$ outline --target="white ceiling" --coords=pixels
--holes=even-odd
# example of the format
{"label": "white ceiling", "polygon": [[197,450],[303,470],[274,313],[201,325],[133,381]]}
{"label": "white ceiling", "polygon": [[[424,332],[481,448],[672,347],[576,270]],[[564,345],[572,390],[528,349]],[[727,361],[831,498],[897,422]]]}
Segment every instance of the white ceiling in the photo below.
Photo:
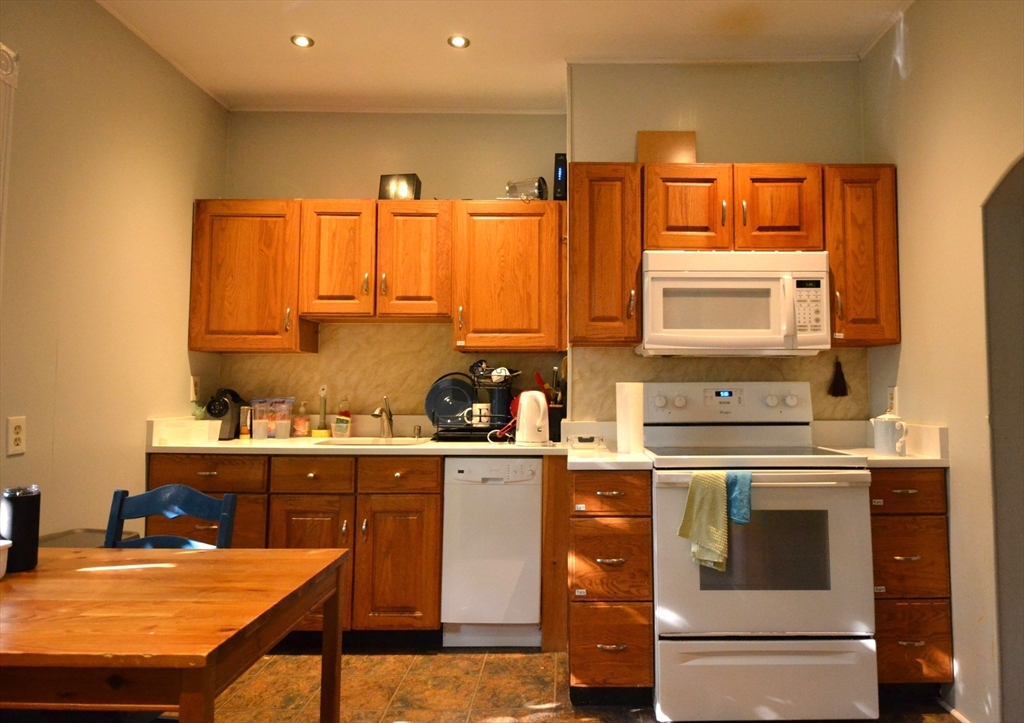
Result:
{"label": "white ceiling", "polygon": [[[565,113],[566,63],[802,61],[856,60],[864,55],[913,0],[97,0],[108,11],[229,110],[320,111]],[[471,47],[457,52],[445,43],[453,33],[469,36]],[[304,50],[291,45],[290,36],[301,33],[313,37],[315,46]]]}

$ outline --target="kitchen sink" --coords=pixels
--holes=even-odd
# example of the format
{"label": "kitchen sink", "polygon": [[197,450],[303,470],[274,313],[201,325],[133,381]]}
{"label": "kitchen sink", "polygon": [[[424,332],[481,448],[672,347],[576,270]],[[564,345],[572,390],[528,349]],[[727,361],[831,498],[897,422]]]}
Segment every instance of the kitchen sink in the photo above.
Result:
{"label": "kitchen sink", "polygon": [[429,437],[394,437],[390,438],[374,437],[351,437],[349,438],[331,438],[322,440],[314,443],[320,445],[367,446],[410,446],[423,444],[431,440]]}

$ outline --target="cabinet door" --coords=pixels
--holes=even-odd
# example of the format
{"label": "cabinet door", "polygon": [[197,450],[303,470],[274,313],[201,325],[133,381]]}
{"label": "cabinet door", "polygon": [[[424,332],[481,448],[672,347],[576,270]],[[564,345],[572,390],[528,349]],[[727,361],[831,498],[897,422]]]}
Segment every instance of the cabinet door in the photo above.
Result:
{"label": "cabinet door", "polygon": [[460,201],[455,204],[455,233],[453,241],[455,345],[458,350],[516,350],[557,351],[560,344],[560,305],[564,304],[564,290],[561,283],[561,203],[541,201]]}
{"label": "cabinet door", "polygon": [[895,168],[891,166],[825,166],[825,189],[826,249],[828,250],[834,296],[832,311],[833,346],[870,346],[900,343],[899,285],[896,216]]}
{"label": "cabinet door", "polygon": [[821,164],[736,164],[734,168],[735,176],[735,249],[740,250],[823,250],[822,168]]}
{"label": "cabinet door", "polygon": [[451,318],[451,269],[452,203],[448,201],[377,201],[377,317],[399,316]]}
{"label": "cabinet door", "polygon": [[640,342],[639,310],[641,245],[640,165],[634,164],[572,163],[569,168],[569,240],[571,265],[569,269],[569,307],[570,341],[576,345],[632,345]]}
{"label": "cabinet door", "polygon": [[645,164],[644,169],[644,249],[659,249],[727,250],[733,247],[733,210],[732,206],[733,168],[732,164]]}
{"label": "cabinet door", "polygon": [[440,625],[441,505],[440,495],[430,494],[396,495],[359,495],[357,499],[357,519],[359,527],[355,555],[355,574],[352,624],[354,629],[365,630],[422,629],[435,631]]}
{"label": "cabinet door", "polygon": [[284,200],[201,200],[196,202],[193,235],[189,341],[189,349],[197,351],[317,351],[316,324],[299,320],[298,277],[299,249],[299,202]]}
{"label": "cabinet door", "polygon": [[[269,548],[352,548],[354,536],[354,495],[299,494],[295,495],[272,494],[270,498],[270,517],[268,537]],[[351,601],[353,582],[353,565],[347,562],[344,567],[342,596],[345,601]],[[300,627],[304,629],[322,629],[322,612],[319,605],[311,614],[307,615]],[[343,607],[342,629],[351,629],[351,605],[346,603]]]}
{"label": "cabinet door", "polygon": [[349,317],[368,317],[374,314],[375,247],[376,205],[375,200],[303,200],[302,205],[302,228],[300,290],[300,313],[305,317],[328,320]]}

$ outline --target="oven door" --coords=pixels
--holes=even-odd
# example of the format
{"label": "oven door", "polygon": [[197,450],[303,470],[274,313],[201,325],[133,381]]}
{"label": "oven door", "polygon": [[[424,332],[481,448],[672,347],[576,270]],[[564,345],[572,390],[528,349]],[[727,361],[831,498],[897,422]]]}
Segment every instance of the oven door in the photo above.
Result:
{"label": "oven door", "polygon": [[783,349],[794,346],[792,336],[796,334],[794,280],[789,274],[757,272],[658,272],[644,273],[644,348],[649,351],[661,349]]}
{"label": "oven door", "polygon": [[691,559],[691,542],[677,535],[686,505],[692,471],[654,471],[654,507],[656,631],[659,638],[710,635],[871,635],[874,631],[872,559],[868,488],[871,475],[865,470],[752,470],[751,523],[742,525],[730,522],[727,567],[724,573],[699,565]]}

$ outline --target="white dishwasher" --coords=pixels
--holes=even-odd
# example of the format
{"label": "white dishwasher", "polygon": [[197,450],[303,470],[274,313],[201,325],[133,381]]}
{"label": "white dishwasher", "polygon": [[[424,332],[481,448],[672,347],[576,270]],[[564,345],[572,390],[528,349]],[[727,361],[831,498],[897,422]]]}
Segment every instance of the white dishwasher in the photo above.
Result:
{"label": "white dishwasher", "polygon": [[441,611],[444,647],[540,646],[540,582],[542,457],[518,458],[473,457],[469,458],[447,458],[445,462]]}

